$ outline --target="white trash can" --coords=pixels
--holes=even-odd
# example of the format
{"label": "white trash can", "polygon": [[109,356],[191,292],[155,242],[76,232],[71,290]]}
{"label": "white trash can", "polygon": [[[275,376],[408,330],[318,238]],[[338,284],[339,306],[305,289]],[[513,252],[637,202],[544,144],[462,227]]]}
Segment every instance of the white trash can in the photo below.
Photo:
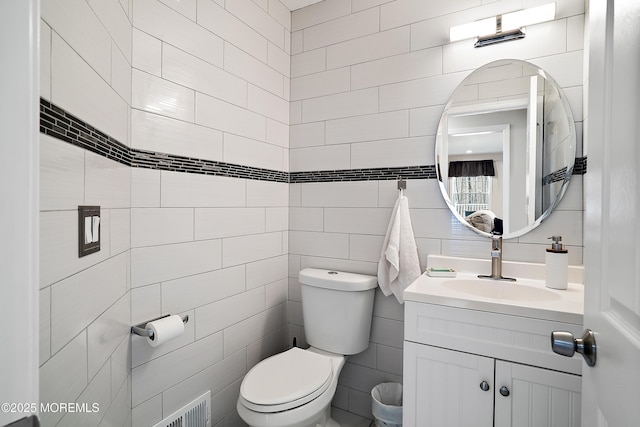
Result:
{"label": "white trash can", "polygon": [[381,383],[373,388],[371,392],[372,398],[372,410],[375,420],[374,426],[378,427],[402,427],[402,384],[398,383]]}

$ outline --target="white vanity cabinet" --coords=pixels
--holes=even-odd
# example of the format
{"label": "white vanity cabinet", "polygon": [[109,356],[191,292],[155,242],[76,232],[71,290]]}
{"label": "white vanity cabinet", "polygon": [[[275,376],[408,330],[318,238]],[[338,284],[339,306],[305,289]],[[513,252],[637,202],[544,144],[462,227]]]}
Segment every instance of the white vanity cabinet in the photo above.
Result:
{"label": "white vanity cabinet", "polygon": [[405,311],[403,426],[408,427],[464,427],[468,426],[489,427],[547,427],[551,426],[580,427],[581,359],[562,357],[551,352],[550,335],[553,330],[564,330],[580,335],[583,322],[569,323],[444,305],[407,301]]}

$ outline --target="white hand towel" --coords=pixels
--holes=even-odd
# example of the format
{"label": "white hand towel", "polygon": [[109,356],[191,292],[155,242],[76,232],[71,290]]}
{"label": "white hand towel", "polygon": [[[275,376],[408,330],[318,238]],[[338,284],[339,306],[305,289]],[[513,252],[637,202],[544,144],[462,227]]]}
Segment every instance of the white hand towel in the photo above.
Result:
{"label": "white hand towel", "polygon": [[384,295],[388,296],[393,293],[401,305],[404,301],[403,290],[421,275],[421,271],[417,249],[411,223],[407,197],[401,194],[395,204],[387,231],[378,265],[378,283]]}

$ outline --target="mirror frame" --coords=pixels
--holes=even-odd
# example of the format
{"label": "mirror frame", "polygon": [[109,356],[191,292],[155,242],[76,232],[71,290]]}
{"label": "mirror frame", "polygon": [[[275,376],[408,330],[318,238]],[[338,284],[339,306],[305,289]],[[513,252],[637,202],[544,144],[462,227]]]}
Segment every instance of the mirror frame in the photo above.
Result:
{"label": "mirror frame", "polygon": [[[577,140],[577,136],[574,118],[566,96],[561,88],[549,74],[539,67],[527,61],[516,59],[501,59],[486,64],[471,72],[456,88],[450,97],[442,113],[437,129],[435,147],[435,155],[436,173],[441,193],[451,212],[460,222],[475,232],[485,237],[492,238],[500,237],[507,239],[519,237],[535,229],[547,218],[551,215],[562,199],[568,187],[574,169]],[[506,107],[493,110],[482,110],[477,107],[483,104],[466,104],[462,107],[454,105],[457,94],[464,90],[465,84],[473,80],[476,75],[489,69],[516,62],[531,69],[531,73],[526,73],[527,77],[536,75],[543,78],[550,88],[554,90],[558,98],[556,102],[559,102],[568,123],[568,135],[564,142],[569,144],[568,149],[568,157],[566,165],[566,171],[562,177],[562,184],[551,204],[532,222],[519,229],[502,234],[483,231],[475,227],[463,216],[459,213],[451,199],[448,191],[449,183],[443,182],[443,177],[441,173],[441,165],[443,157],[448,161],[448,153],[445,157],[443,151],[443,132],[448,130],[448,118],[451,111],[455,113],[456,109],[471,110],[476,109],[485,113],[515,109],[517,107],[512,108],[508,105],[516,105],[523,102],[516,100],[505,102]],[[494,123],[486,126],[499,126]],[[509,132],[507,124],[507,133]]]}

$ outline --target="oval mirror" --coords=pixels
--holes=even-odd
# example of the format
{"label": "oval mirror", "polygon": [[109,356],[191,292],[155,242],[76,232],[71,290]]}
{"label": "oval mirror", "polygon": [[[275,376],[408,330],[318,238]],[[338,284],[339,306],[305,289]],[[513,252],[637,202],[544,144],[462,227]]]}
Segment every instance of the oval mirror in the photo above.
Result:
{"label": "oval mirror", "polygon": [[441,191],[452,213],[463,223],[478,233],[487,237],[499,235],[506,239],[520,236],[532,230],[551,214],[566,191],[575,163],[576,135],[573,117],[564,93],[551,77],[543,70],[528,62],[510,59],[491,62],[472,72],[456,89],[447,104],[440,120],[436,140],[436,158],[437,174]]}

